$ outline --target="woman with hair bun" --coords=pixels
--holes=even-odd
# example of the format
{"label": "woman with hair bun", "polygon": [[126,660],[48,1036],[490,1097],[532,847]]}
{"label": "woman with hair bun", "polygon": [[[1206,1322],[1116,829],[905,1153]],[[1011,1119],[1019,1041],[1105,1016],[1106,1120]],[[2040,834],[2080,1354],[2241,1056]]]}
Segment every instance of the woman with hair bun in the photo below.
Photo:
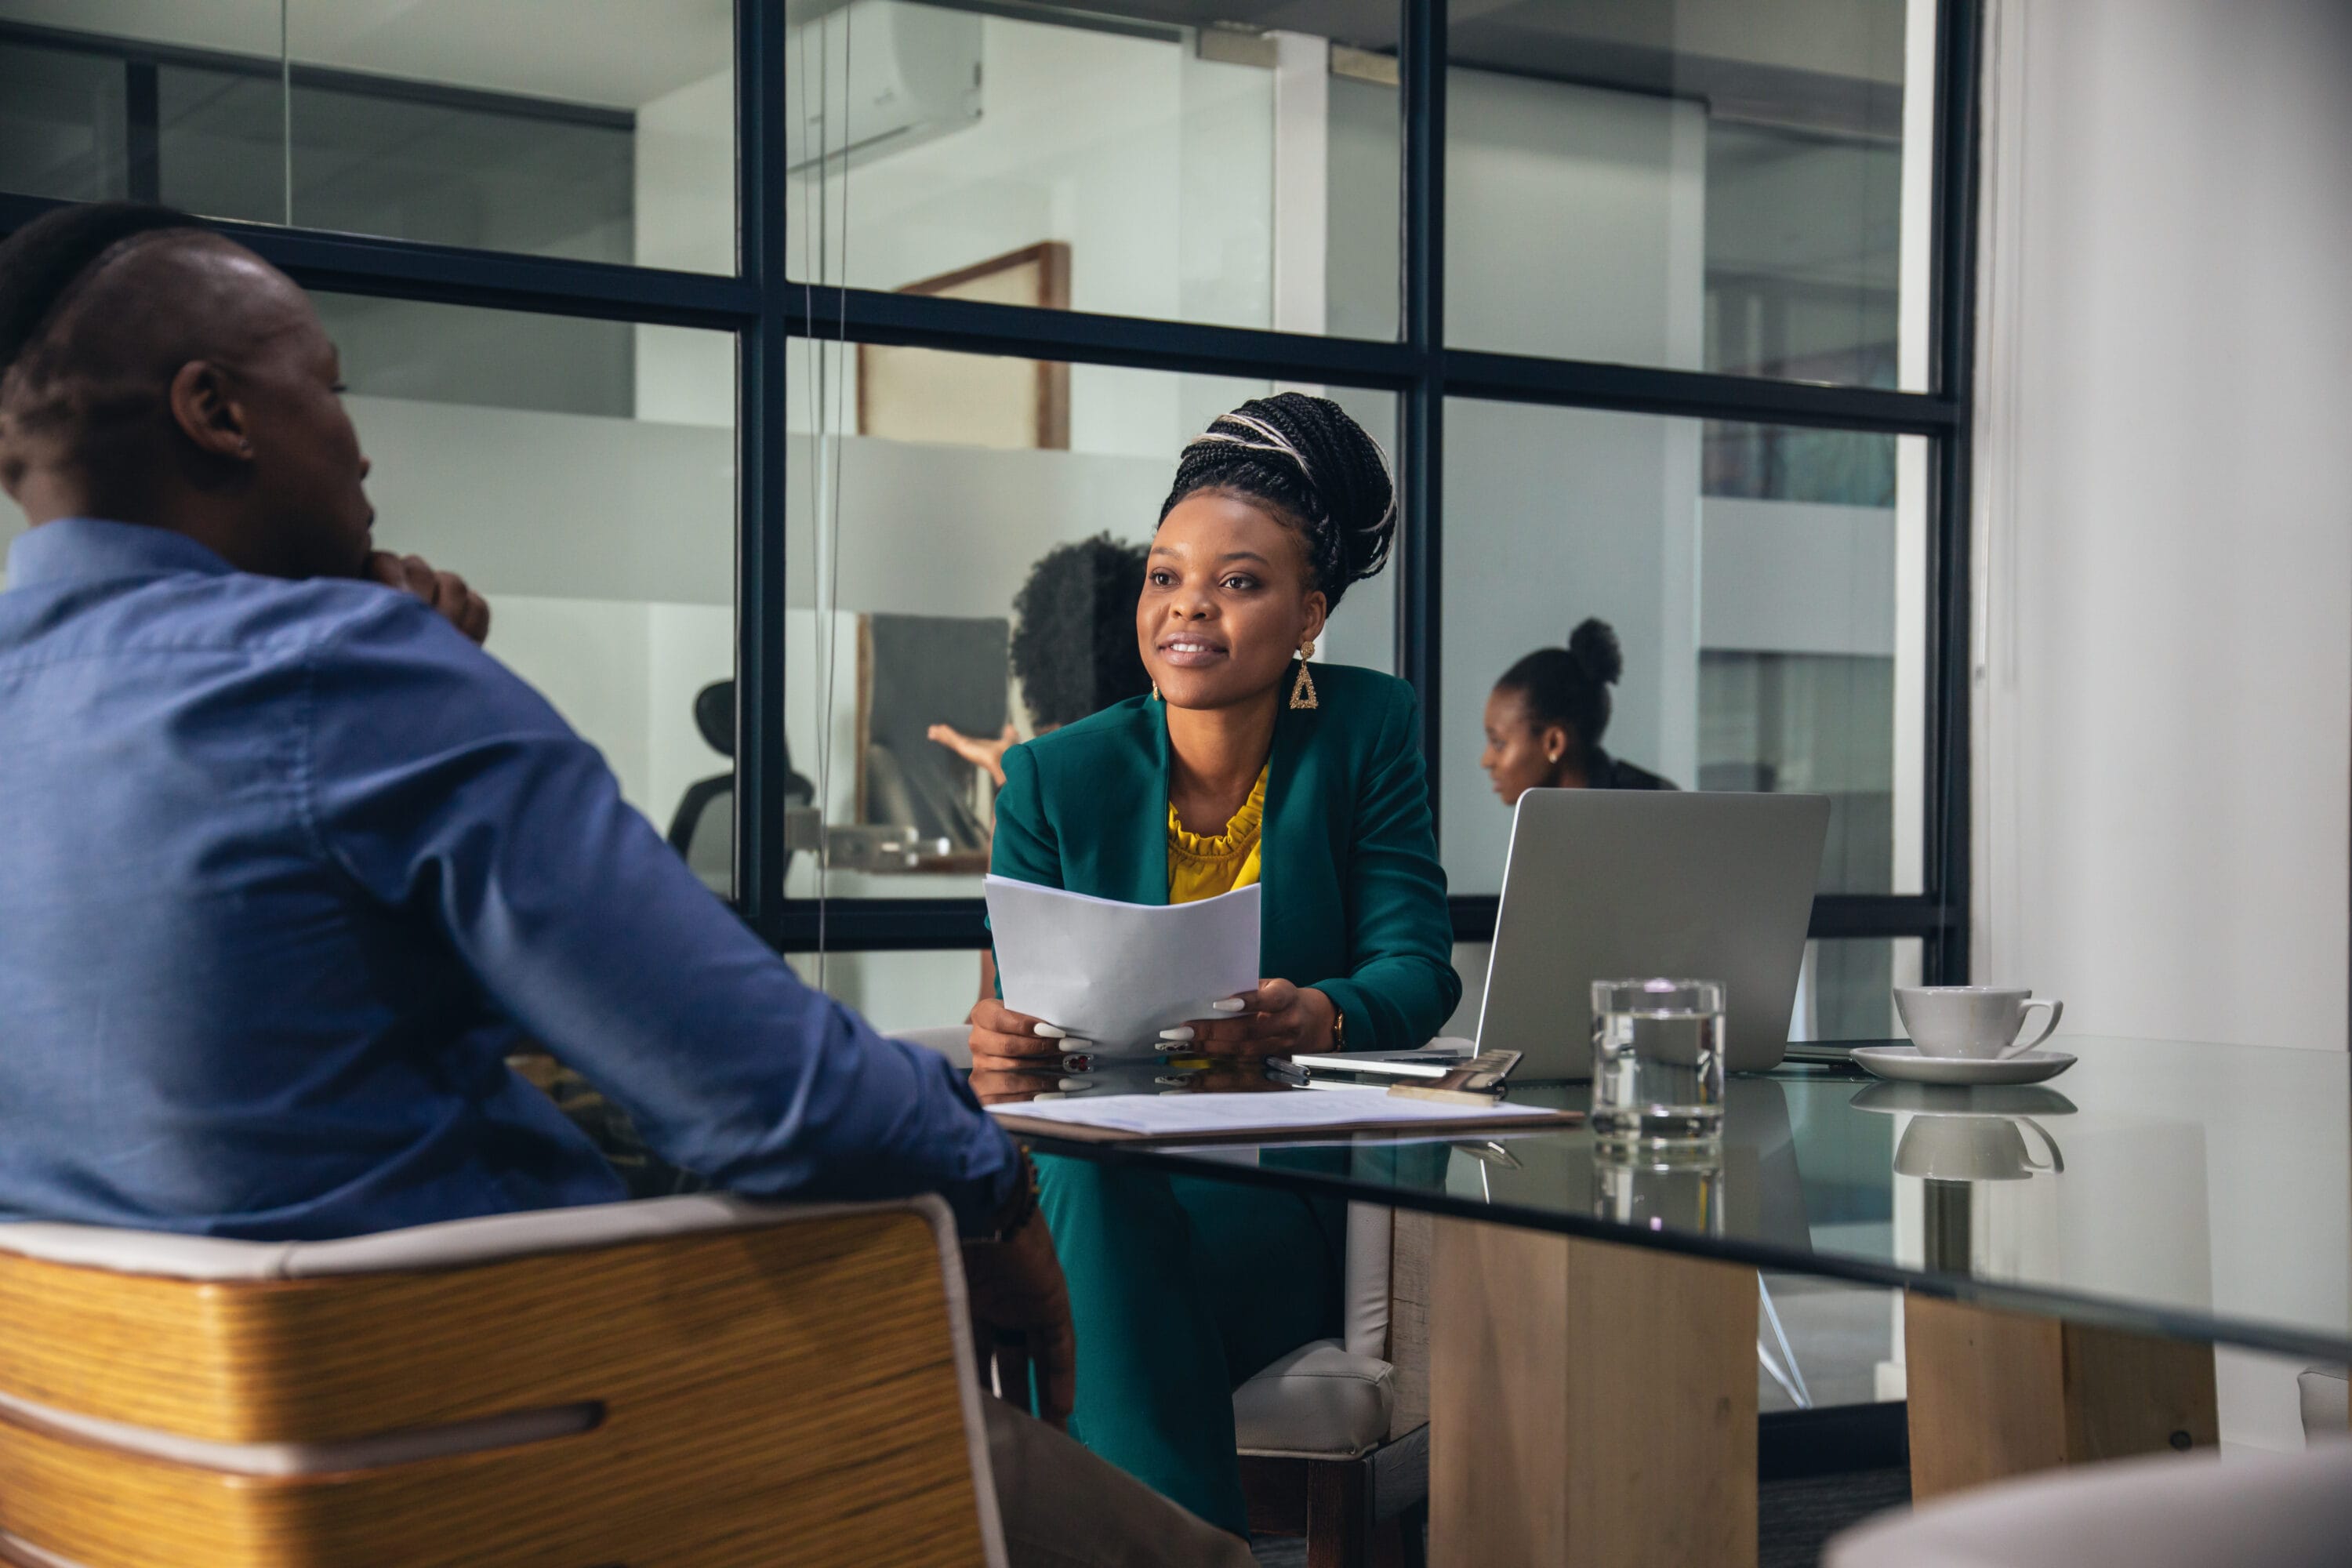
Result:
{"label": "woman with hair bun", "polygon": [[1530,787],[1671,790],[1677,787],[1659,775],[1612,756],[1600,744],[1612,714],[1610,690],[1622,674],[1622,656],[1615,631],[1604,621],[1590,617],[1576,627],[1565,647],[1539,648],[1517,661],[1493,688],[1485,712],[1486,746],[1479,760],[1506,807],[1513,806]]}
{"label": "woman with hair bun", "polygon": [[[1005,877],[1139,904],[1189,902],[1256,882],[1264,888],[1259,986],[1166,1037],[1222,1068],[1304,1051],[1414,1048],[1434,1036],[1459,1000],[1444,875],[1436,857],[1413,693],[1403,682],[1363,668],[1307,664],[1344,591],[1386,563],[1395,526],[1395,494],[1384,453],[1331,401],[1286,392],[1223,415],[1184,449],[1154,534],[1135,612],[1135,636],[1155,689],[1010,750],[997,802],[992,869]],[[1280,1355],[1340,1331],[1344,1208],[1332,1203],[1077,1161],[1039,1158],[1040,1198],[1068,1279],[1079,1350],[1075,1436],[1211,1522],[1246,1536],[1230,1392]],[[1070,1046],[1064,1030],[987,998],[971,1015],[975,1081],[1050,1066]]]}

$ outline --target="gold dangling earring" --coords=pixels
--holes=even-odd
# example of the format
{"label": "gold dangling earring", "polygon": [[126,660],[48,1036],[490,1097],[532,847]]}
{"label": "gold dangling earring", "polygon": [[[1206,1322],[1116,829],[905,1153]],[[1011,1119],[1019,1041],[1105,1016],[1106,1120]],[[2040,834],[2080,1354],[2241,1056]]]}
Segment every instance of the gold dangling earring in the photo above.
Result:
{"label": "gold dangling earring", "polygon": [[1155,681],[1151,682],[1151,696],[1156,700],[1164,700]]}
{"label": "gold dangling earring", "polygon": [[1294,710],[1311,710],[1319,707],[1318,694],[1306,663],[1316,651],[1315,640],[1310,637],[1303,640],[1299,652],[1299,672],[1289,700],[1289,707]]}

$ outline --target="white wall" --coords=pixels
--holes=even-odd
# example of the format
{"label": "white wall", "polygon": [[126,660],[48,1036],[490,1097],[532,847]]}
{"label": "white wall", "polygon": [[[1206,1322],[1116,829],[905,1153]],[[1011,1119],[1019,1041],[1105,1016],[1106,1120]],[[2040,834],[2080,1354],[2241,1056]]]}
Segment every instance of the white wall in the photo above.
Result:
{"label": "white wall", "polygon": [[1891,509],[1708,496],[1701,503],[1700,646],[1711,648],[1888,658],[1897,653],[1896,529]]}
{"label": "white wall", "polygon": [[2352,420],[2352,7],[2319,0],[2000,0],[1991,20],[1979,501],[1976,978],[2026,983],[2066,998],[2073,1030],[2344,1049],[2347,1038],[2347,751],[2352,740],[2352,489],[2342,455]]}
{"label": "white wall", "polygon": [[[2067,998],[2072,1030],[2342,1050],[2347,1044],[2347,806],[2352,794],[2352,496],[2341,454],[2352,420],[2352,10],[2335,0],[1995,0],[1990,19],[1977,542],[1975,978],[2028,983]],[[2301,1447],[2289,1362],[2223,1351],[2217,1362],[2224,1442],[2281,1450]],[[2343,1240],[2313,1247],[2341,1290]],[[2341,1182],[2340,1158],[2314,1179]]]}

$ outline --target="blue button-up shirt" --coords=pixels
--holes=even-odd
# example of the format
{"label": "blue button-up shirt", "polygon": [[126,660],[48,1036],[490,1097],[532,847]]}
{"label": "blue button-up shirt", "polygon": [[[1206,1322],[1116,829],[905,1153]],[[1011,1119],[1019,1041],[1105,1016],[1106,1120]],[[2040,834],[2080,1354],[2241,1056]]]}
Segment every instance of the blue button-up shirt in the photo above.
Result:
{"label": "blue button-up shirt", "polygon": [[759,1195],[945,1194],[971,1226],[1010,1190],[1017,1157],[944,1059],[877,1036],[854,1014],[804,985],[706,890],[620,793],[604,760],[531,689],[415,598],[368,583],[283,581],[239,573],[188,538],[148,526],[66,519],[17,539],[0,600],[0,1219],[47,1219],[273,1239],[330,1237],[468,1215],[619,1199],[622,1184],[585,1137],[503,1061],[520,1032],[535,1037],[631,1112],[656,1152],[724,1187]]}

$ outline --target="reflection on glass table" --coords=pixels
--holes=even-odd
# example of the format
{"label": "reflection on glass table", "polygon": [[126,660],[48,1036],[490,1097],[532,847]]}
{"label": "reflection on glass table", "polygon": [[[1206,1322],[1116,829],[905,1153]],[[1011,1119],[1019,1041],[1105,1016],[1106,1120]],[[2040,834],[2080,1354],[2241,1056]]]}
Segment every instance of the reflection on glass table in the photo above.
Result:
{"label": "reflection on glass table", "polygon": [[[1784,1300],[1801,1275],[1905,1289],[1898,1354],[1914,1498],[1927,1499],[2048,1467],[2219,1444],[2214,1344],[2231,1344],[2331,1361],[2352,1358],[2346,1287],[2352,1234],[2352,1109],[2346,1058],[2330,1052],[2070,1037],[2078,1061],[2059,1088],[1993,1090],[1876,1084],[1843,1070],[1795,1069],[1728,1080],[1718,1159],[1613,1155],[1584,1126],[1413,1140],[1376,1135],[1181,1146],[1034,1140],[1042,1152],[1415,1211],[1427,1266],[1413,1277],[1426,1334],[1432,1539],[1448,1559],[1623,1563],[1628,1542],[1664,1541],[1642,1561],[1753,1561],[1759,1360],[1792,1405],[1811,1399],[1754,1270]],[[1068,1058],[1054,1072],[974,1082],[988,1100],[1181,1092],[1195,1082],[1182,1058],[1105,1073]],[[1585,1084],[1515,1086],[1512,1103],[1582,1110]],[[1481,1482],[1501,1468],[1531,1463],[1545,1472],[1506,1501]],[[1675,1453],[1665,1474],[1637,1459]]]}
{"label": "reflection on glass table", "polygon": [[[1251,1150],[1053,1146],[1056,1152],[1183,1168],[1268,1185],[1307,1187],[1444,1214],[1893,1287],[2105,1326],[2342,1361],[2352,1354],[2347,1258],[2352,1258],[2352,1100],[2340,1053],[2071,1037],[2080,1064],[2057,1086],[1961,1089],[1873,1082],[1846,1073],[1799,1070],[1729,1079],[1719,1163],[1669,1166],[1604,1154],[1589,1130],[1507,1133],[1447,1144],[1360,1137],[1333,1145],[1345,1157],[1308,1173],[1252,1163]],[[1181,1065],[1087,1071],[1066,1070],[977,1086],[985,1097],[1181,1091],[1203,1081]],[[1517,1085],[1512,1102],[1582,1110],[1587,1085]]]}
{"label": "reflection on glass table", "polygon": [[[2062,1149],[2044,1123],[2028,1111],[2048,1119],[2076,1114],[2076,1107],[2061,1094],[2039,1085],[1974,1089],[1958,1093],[1921,1084],[1877,1083],[1864,1089],[1851,1102],[1852,1107],[1906,1118],[1894,1153],[1894,1173],[1922,1183],[1921,1255],[1933,1268],[1954,1272],[1968,1272],[1974,1246],[1975,1193],[1980,1184],[2025,1182],[2040,1172],[2060,1176],[2066,1171]],[[2046,1158],[2036,1161],[2024,1135],[2027,1128],[2036,1134]]]}

